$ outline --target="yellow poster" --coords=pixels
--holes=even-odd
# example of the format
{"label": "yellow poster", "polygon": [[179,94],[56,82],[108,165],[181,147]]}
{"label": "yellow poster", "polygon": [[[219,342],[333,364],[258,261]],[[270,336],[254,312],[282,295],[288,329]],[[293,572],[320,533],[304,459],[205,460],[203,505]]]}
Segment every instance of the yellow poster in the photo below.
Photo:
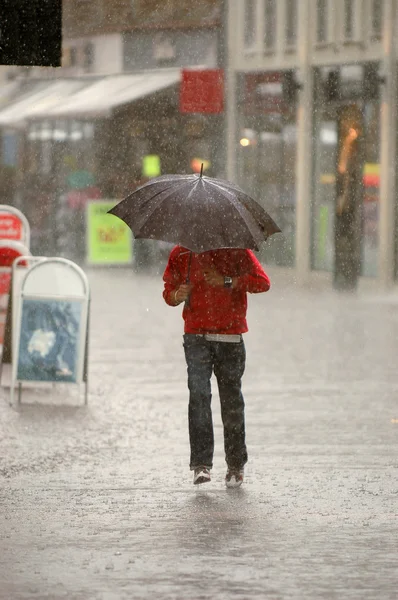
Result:
{"label": "yellow poster", "polygon": [[132,233],[128,226],[117,217],[106,213],[118,202],[113,200],[103,200],[99,201],[90,201],[87,203],[86,226],[87,252],[87,263],[93,265],[114,265],[131,264],[132,260]]}

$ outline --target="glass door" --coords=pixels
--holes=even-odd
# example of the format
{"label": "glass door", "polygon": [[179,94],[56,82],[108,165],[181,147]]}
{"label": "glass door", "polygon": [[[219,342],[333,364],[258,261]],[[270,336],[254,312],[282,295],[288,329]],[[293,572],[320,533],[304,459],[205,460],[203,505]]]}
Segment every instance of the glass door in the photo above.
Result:
{"label": "glass door", "polygon": [[295,261],[296,199],[295,195],[296,147],[296,98],[292,72],[246,73],[243,85],[244,93],[240,103],[240,133],[237,157],[238,179],[240,186],[262,204],[282,230],[282,234],[272,236],[262,248],[262,257],[269,263],[286,266],[293,266]]}
{"label": "glass door", "polygon": [[[369,70],[365,64],[332,68],[317,69],[315,80],[314,171],[312,217],[312,265],[315,270],[334,271],[338,260],[339,232],[345,217],[348,226],[347,215],[354,202],[359,202],[353,222],[349,226],[351,230],[349,242],[355,243],[348,251],[348,255],[356,254],[357,265],[349,267],[358,270],[358,274],[376,277],[378,258],[379,179],[380,165],[380,102],[378,96],[378,88],[369,86]],[[351,194],[351,204],[346,200]],[[343,225],[343,238],[346,231]],[[353,171],[360,168],[360,173]]]}

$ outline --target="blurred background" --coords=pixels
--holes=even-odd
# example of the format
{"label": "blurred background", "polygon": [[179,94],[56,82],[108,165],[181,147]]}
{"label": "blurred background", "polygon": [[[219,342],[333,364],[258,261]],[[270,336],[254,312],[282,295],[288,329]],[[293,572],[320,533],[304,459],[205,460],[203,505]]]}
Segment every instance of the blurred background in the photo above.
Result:
{"label": "blurred background", "polygon": [[[0,202],[18,207],[30,220],[32,254],[57,254],[84,264],[87,244],[86,204],[88,200],[119,200],[150,178],[165,173],[198,173],[203,162],[206,175],[233,179],[262,204],[283,230],[264,246],[259,258],[266,263],[290,268],[296,276],[304,278],[313,271],[333,272],[336,268],[335,253],[350,254],[354,276],[376,277],[385,286],[393,284],[397,276],[396,211],[396,123],[397,19],[396,0],[198,0],[194,3],[182,0],[63,0],[62,68],[0,66]],[[133,266],[138,270],[162,270],[170,248],[167,244],[138,240],[133,243]],[[349,228],[349,249],[338,248],[342,236]],[[340,213],[337,225],[336,205],[349,206],[349,218]],[[355,142],[349,146],[349,131],[355,131]]]}

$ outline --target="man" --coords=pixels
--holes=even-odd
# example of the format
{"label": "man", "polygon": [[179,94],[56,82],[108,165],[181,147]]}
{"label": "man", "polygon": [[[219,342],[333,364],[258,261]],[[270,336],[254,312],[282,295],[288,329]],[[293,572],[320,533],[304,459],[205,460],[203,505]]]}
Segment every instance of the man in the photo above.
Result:
{"label": "man", "polygon": [[211,406],[211,378],[213,371],[218,384],[224,433],[224,447],[227,466],[226,487],[237,487],[242,484],[247,455],[245,435],[244,401],[241,390],[241,379],[244,372],[246,355],[242,334],[248,331],[246,319],[247,303],[247,292],[256,293],[268,291],[270,287],[270,280],[252,251],[241,249],[219,249],[197,254],[177,245],[171,252],[164,274],[164,300],[172,307],[185,302],[182,315],[185,322],[184,331],[184,347],[188,373],[189,407],[190,468],[194,471],[194,485],[210,481],[210,473],[213,463],[214,439]]}

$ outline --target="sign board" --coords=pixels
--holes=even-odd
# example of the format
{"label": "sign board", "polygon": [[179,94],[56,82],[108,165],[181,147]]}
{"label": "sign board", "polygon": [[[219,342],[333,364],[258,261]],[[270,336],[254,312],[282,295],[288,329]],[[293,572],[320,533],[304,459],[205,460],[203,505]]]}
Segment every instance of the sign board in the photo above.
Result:
{"label": "sign board", "polygon": [[22,299],[17,371],[16,378],[19,381],[34,381],[78,383],[78,370],[80,358],[79,332],[81,328],[82,310],[82,304],[81,300],[38,299],[31,297]]}
{"label": "sign board", "polygon": [[12,206],[0,204],[0,240],[12,240],[22,242],[28,249],[30,246],[30,226],[24,214],[20,211]]}
{"label": "sign board", "polygon": [[29,250],[19,241],[0,239],[0,347],[3,343],[6,318],[8,305],[11,282],[12,265],[14,260],[22,256],[26,256],[30,254]]}
{"label": "sign board", "polygon": [[182,80],[180,90],[180,109],[181,113],[221,114],[224,110],[224,73],[222,69],[183,69],[182,74]]}
{"label": "sign board", "polygon": [[147,155],[143,157],[143,164],[142,173],[143,177],[151,178],[159,176],[161,173],[161,168],[160,157],[157,155]]}
{"label": "sign board", "polygon": [[89,288],[87,279],[83,271],[74,262],[60,258],[33,257],[22,257],[28,266],[21,270],[18,264],[23,260],[14,261],[13,270],[12,309],[8,311],[6,328],[7,346],[5,354],[2,358],[2,368],[7,361],[11,363],[11,404],[13,400],[15,384],[19,385],[19,398],[23,384],[30,383],[44,384],[67,383],[78,384],[85,383],[85,402],[87,402],[88,328],[89,304]]}
{"label": "sign board", "polygon": [[86,229],[87,251],[87,263],[91,265],[126,265],[132,263],[132,233],[128,226],[117,217],[107,213],[118,202],[114,200],[101,201],[88,201],[86,211]]}
{"label": "sign board", "polygon": [[16,215],[10,214],[4,212],[0,212],[0,238],[3,239],[16,240],[20,241],[23,237],[22,226],[22,222]]}

